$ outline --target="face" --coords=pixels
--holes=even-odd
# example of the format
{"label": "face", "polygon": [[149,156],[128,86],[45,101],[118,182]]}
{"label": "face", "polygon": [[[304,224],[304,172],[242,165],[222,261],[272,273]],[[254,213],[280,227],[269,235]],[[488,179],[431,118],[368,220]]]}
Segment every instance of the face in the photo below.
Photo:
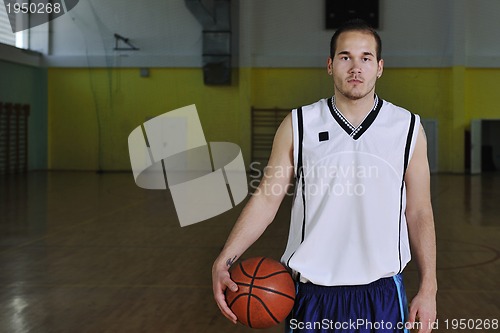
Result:
{"label": "face", "polygon": [[358,100],[374,93],[375,85],[377,78],[382,74],[383,68],[383,60],[377,61],[376,54],[376,42],[374,37],[368,33],[357,31],[348,31],[339,35],[335,52],[334,57],[328,59],[328,72],[333,75],[335,94],[339,94],[351,100]]}

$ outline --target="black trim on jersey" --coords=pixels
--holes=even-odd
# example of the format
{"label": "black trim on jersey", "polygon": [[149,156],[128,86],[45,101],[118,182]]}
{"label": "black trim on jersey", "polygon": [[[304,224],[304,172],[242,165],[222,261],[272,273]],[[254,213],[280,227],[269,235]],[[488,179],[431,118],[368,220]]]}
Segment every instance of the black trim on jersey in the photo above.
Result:
{"label": "black trim on jersey", "polygon": [[402,215],[404,214],[403,209],[403,193],[405,184],[404,180],[409,161],[409,157],[412,139],[415,126],[416,119],[415,115],[411,112],[411,118],[405,146],[404,162],[403,169],[401,186],[400,193],[400,204],[399,227],[398,251],[399,259],[399,272],[400,274],[402,271],[401,244],[401,233]]}
{"label": "black trim on jersey", "polygon": [[354,130],[358,132],[353,136],[353,139],[357,140],[371,125],[375,120],[383,104],[383,100],[379,98],[378,101],[377,105],[375,107],[368,115],[356,130]]}
{"label": "black trim on jersey", "polygon": [[415,125],[416,118],[414,114],[412,113],[411,112],[411,117],[410,126],[406,142],[405,153],[404,157],[404,161],[403,180],[408,166],[411,143],[412,138]]}
{"label": "black trim on jersey", "polygon": [[297,178],[297,183],[302,177],[303,161],[302,161],[303,139],[303,119],[302,108],[298,108],[297,111],[298,133],[298,149],[297,168],[296,172]]}
{"label": "black trim on jersey", "polygon": [[[303,219],[301,237],[301,244],[305,238],[305,225],[306,221],[305,216],[305,208],[306,204],[305,193],[305,182],[303,168],[303,160],[302,156],[303,146],[303,136],[304,132],[303,119],[303,111],[301,107],[297,109],[298,140],[297,146],[298,152],[297,163],[296,178],[297,176],[296,186],[301,186],[302,197],[304,214]],[[293,252],[290,256],[287,261],[287,265],[290,269],[289,263],[295,252]],[[300,280],[300,272],[297,278],[297,280]]]}
{"label": "black trim on jersey", "polygon": [[303,134],[304,130],[303,125],[303,119],[302,108],[299,108],[297,112],[298,117],[299,145],[298,160],[297,162],[299,174],[299,181],[301,180],[302,197],[304,214],[302,227],[301,244],[305,238],[305,222],[306,224],[305,213],[306,202],[305,195],[305,180],[303,168],[303,159],[302,155],[303,147]]}
{"label": "black trim on jersey", "polygon": [[333,117],[341,127],[345,130],[348,135],[351,135],[354,130],[353,128],[347,120],[340,113],[336,112],[333,106],[333,102],[331,98],[328,98],[327,101],[328,106]]}
{"label": "black trim on jersey", "polygon": [[337,111],[333,105],[333,101],[330,97],[327,101],[330,111],[333,117],[337,122],[346,132],[350,136],[355,140],[359,139],[364,132],[369,128],[376,118],[383,104],[383,100],[379,98],[376,106],[371,111],[359,126],[355,128],[350,123],[341,113]]}

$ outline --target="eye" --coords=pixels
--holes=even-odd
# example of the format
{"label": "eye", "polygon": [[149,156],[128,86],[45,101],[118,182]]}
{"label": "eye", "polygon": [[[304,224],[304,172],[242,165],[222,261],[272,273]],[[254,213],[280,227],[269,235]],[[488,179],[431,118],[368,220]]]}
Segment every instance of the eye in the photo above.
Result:
{"label": "eye", "polygon": [[371,60],[369,57],[364,57],[363,60],[365,62],[367,62]]}
{"label": "eye", "polygon": [[341,60],[349,60],[349,57],[347,56],[343,56],[342,55]]}

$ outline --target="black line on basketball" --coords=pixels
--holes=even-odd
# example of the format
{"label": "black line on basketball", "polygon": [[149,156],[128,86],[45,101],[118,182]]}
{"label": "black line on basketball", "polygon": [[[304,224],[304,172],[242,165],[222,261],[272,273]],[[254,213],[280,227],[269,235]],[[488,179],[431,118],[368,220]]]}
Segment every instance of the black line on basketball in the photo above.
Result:
{"label": "black line on basketball", "polygon": [[[283,296],[288,298],[292,300],[295,300],[295,297],[289,295],[284,293],[270,288],[257,285],[255,285],[254,283],[253,288],[266,291],[271,292],[275,294]],[[252,284],[241,282],[237,282],[235,283],[239,286],[246,287],[250,287],[251,285]],[[245,295],[248,294],[247,292]]]}
{"label": "black line on basketball", "polygon": [[[263,302],[261,298],[255,295],[249,295],[249,298],[253,298],[252,297],[259,301],[264,308],[272,319],[278,324],[279,322],[269,309],[265,303]],[[250,318],[248,318],[249,324],[250,322]]]}
{"label": "black line on basketball", "polygon": [[[275,275],[284,274],[288,274],[290,273],[286,270],[275,272],[265,276],[259,277],[261,276],[257,277],[255,276],[253,277],[245,271],[243,267],[240,262],[240,268],[242,272],[246,277],[250,278],[254,278],[258,280],[260,279],[264,279],[275,276]],[[235,281],[233,281],[237,283],[239,282]]]}
{"label": "black line on basketball", "polygon": [[231,308],[232,306],[235,302],[235,301],[241,297],[245,296],[249,296],[251,294],[247,293],[242,293],[244,294],[240,294],[235,297],[228,306]]}
{"label": "black line on basketball", "polygon": [[[251,295],[253,287],[254,279],[255,281],[255,276],[257,273],[261,265],[266,259],[264,256],[259,262],[256,267],[252,277],[251,276],[251,280],[248,293]],[[250,316],[250,306],[251,298],[253,297],[248,297],[247,308],[247,320],[250,328],[252,328]]]}
{"label": "black line on basketball", "polygon": [[[247,277],[251,279],[255,277],[248,273],[247,272],[244,268],[243,263],[245,261],[239,263],[239,264],[241,272]],[[260,266],[260,261],[258,265],[257,266],[257,267]],[[265,259],[264,257],[263,259]]]}
{"label": "black line on basketball", "polygon": [[284,271],[280,271],[272,273],[266,276],[259,277],[255,277],[255,279],[259,280],[260,279],[264,279],[277,275],[286,273],[288,274],[290,273],[286,270],[282,270]]}
{"label": "black line on basketball", "polygon": [[283,296],[292,300],[295,300],[295,297],[293,297],[287,294],[269,288],[256,285],[254,285],[253,288],[262,290],[274,293],[275,294]]}
{"label": "black line on basketball", "polygon": [[240,261],[239,266],[241,271],[246,277],[251,278],[252,278],[252,276],[246,272],[241,262]]}

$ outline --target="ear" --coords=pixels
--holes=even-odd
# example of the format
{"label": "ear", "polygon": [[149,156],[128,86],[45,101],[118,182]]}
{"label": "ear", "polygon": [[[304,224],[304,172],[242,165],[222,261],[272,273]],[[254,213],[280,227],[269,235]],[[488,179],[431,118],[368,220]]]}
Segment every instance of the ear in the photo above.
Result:
{"label": "ear", "polygon": [[328,57],[327,60],[327,69],[328,75],[333,75],[333,61],[331,57]]}
{"label": "ear", "polygon": [[384,60],[382,59],[380,59],[378,63],[377,78],[380,78],[382,76],[383,70]]}

